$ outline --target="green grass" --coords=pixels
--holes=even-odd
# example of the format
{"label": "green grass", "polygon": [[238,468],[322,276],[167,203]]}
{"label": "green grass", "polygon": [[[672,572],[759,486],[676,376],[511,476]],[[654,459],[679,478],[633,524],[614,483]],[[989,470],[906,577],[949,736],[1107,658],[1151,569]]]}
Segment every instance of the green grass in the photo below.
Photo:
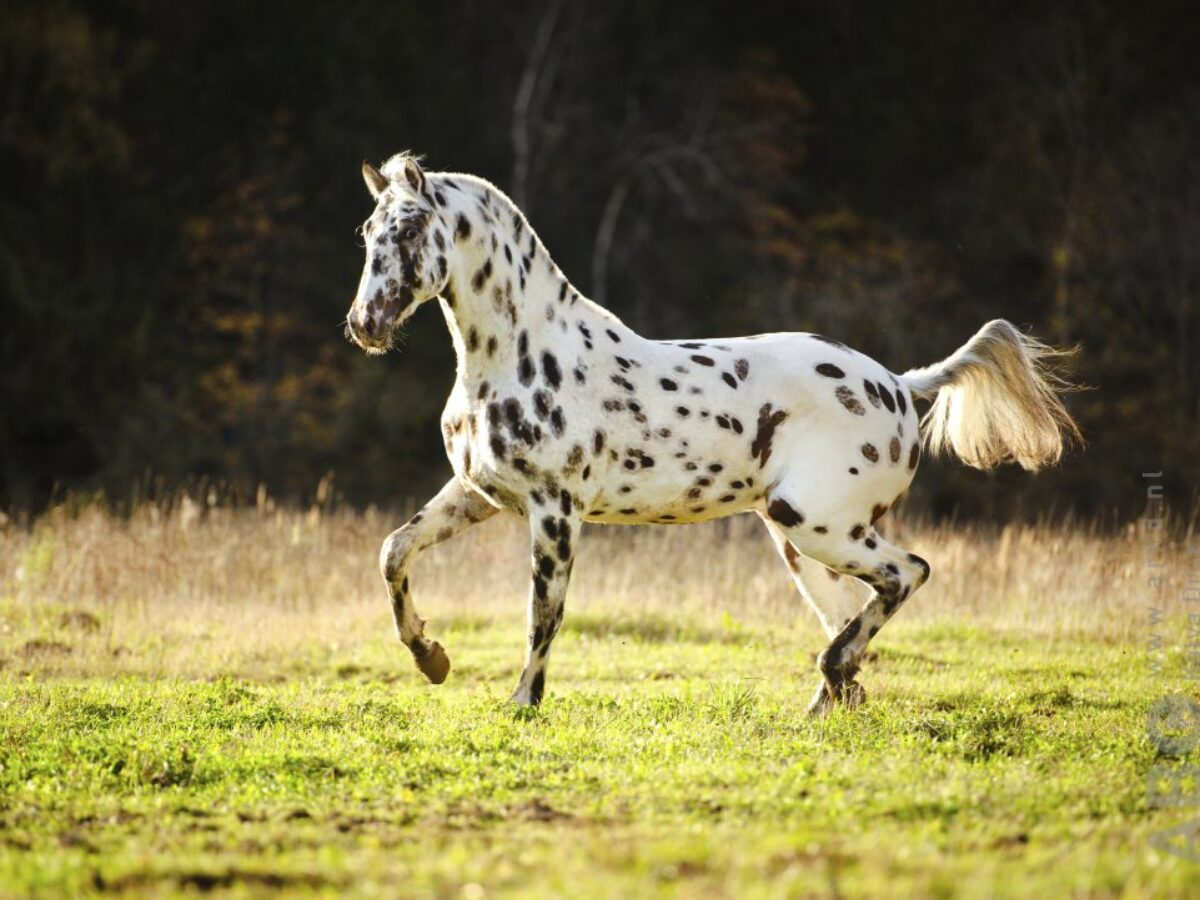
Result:
{"label": "green grass", "polygon": [[997,896],[1194,896],[1200,867],[1149,848],[1149,836],[1200,812],[1148,807],[1145,777],[1156,759],[1145,728],[1151,703],[1180,679],[1181,661],[1150,677],[1139,646],[1112,640],[1030,638],[976,627],[898,623],[876,642],[879,656],[863,673],[869,705],[816,722],[803,715],[814,686],[812,633],[727,622],[689,628],[657,617],[587,615],[570,624],[555,646],[546,703],[536,711],[518,710],[505,699],[515,682],[520,623],[466,618],[436,629],[456,666],[447,685],[425,686],[401,648],[383,642],[323,655],[303,650],[208,678],[54,670],[53,658],[102,637],[75,634],[59,646],[24,646],[0,667],[0,892],[5,896],[122,891],[155,896],[194,891],[254,895],[273,890],[331,895],[585,897]]}

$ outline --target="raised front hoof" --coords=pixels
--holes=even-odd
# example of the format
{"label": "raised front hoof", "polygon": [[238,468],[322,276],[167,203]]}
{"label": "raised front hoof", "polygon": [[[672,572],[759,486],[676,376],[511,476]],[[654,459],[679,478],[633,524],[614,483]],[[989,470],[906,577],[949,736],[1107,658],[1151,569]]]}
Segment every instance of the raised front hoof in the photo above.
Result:
{"label": "raised front hoof", "polygon": [[436,640],[425,644],[414,644],[412,648],[415,663],[418,668],[432,684],[442,684],[446,679],[450,670],[450,662],[444,648]]}
{"label": "raised front hoof", "polygon": [[807,712],[810,717],[823,717],[829,715],[838,705],[850,708],[855,708],[862,705],[866,699],[865,689],[856,681],[850,680],[832,686],[824,682],[818,686]]}

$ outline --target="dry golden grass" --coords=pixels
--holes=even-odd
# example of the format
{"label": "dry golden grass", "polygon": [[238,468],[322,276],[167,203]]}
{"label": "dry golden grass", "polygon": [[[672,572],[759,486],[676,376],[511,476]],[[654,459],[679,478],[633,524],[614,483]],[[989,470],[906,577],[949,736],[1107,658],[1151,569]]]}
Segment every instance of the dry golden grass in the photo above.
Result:
{"label": "dry golden grass", "polygon": [[[366,654],[395,654],[390,611],[375,561],[381,540],[406,517],[376,511],[275,509],[268,501],[254,507],[205,506],[183,497],[164,505],[143,504],[121,517],[96,504],[66,504],[23,526],[9,523],[0,535],[0,656],[10,666],[31,663],[39,671],[178,674],[187,675],[278,669],[280,659],[300,652],[338,666]],[[904,607],[889,630],[942,621],[1054,638],[1082,636],[1124,642],[1139,642],[1146,632],[1146,568],[1154,536],[1137,525],[1115,534],[1090,526],[936,526],[899,522],[889,526],[894,540],[932,561],[933,579]],[[820,645],[820,632],[755,517],[747,516],[700,527],[588,528],[569,595],[567,625],[619,621],[629,628],[694,629],[768,625],[811,632],[813,649]],[[503,515],[425,554],[414,571],[417,604],[433,636],[486,621],[511,623],[513,665],[520,655],[528,553],[522,521]],[[1163,562],[1166,595],[1181,592],[1188,570],[1185,535],[1153,552]],[[93,632],[76,646],[71,634]]]}
{"label": "dry golden grass", "polygon": [[[1145,526],[1114,534],[1079,525],[991,528],[890,524],[890,537],[932,561],[934,576],[878,638],[863,679],[870,702],[818,721],[804,717],[822,636],[755,518],[687,528],[591,529],[584,540],[545,702],[535,713],[505,703],[522,659],[529,548],[520,521],[499,517],[425,555],[413,572],[417,603],[456,666],[445,686],[429,688],[395,639],[376,560],[379,543],[405,517],[373,511],[273,509],[265,499],[256,508],[146,503],[119,517],[94,504],[69,503],[27,524],[0,525],[0,896],[217,895],[612,897],[1194,897],[1194,868],[1153,843],[1193,813],[1148,801],[1146,780],[1153,766],[1200,764],[1200,749],[1173,762],[1156,756],[1145,729],[1153,702],[1168,692],[1189,691],[1183,630],[1162,622],[1161,668],[1148,666],[1149,603],[1179,607],[1185,579],[1200,573],[1187,533],[1166,546]],[[1157,593],[1146,583],[1152,561],[1165,582]]]}

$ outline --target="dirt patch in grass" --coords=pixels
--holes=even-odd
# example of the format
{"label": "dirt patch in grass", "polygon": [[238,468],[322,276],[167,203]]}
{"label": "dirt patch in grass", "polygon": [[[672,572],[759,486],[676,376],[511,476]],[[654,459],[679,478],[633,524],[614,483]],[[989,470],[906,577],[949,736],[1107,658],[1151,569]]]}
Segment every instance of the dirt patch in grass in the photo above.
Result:
{"label": "dirt patch in grass", "polygon": [[19,647],[17,651],[18,655],[25,659],[33,659],[43,657],[65,656],[71,654],[74,648],[70,645],[59,641],[35,639],[26,642]]}

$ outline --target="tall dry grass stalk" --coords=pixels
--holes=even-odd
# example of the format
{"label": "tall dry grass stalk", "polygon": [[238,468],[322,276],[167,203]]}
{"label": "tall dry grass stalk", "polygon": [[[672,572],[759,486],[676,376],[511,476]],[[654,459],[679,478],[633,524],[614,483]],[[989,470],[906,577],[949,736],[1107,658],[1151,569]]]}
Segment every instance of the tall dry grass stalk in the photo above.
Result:
{"label": "tall dry grass stalk", "polygon": [[[315,507],[310,511],[277,509],[263,496],[253,508],[199,505],[184,496],[166,504],[141,503],[121,517],[96,504],[64,505],[28,523],[0,525],[0,666],[13,670],[210,674],[215,671],[281,671],[367,658],[398,667],[388,602],[376,565],[379,544],[405,516]],[[900,524],[889,531],[903,545],[933,562],[933,579],[899,613],[892,630],[938,623],[1018,630],[1052,639],[1082,635],[1132,643],[1144,639],[1151,596],[1147,583],[1151,538],[1137,525],[1114,534],[1086,524],[995,527]],[[570,589],[567,628],[572,617],[665,620],[696,628],[728,628],[731,620],[765,634],[796,628],[817,647],[820,633],[756,518],[747,516],[700,527],[588,528]],[[425,554],[413,574],[417,605],[435,635],[476,627],[481,619],[509,622],[518,643],[527,587],[528,547],[522,521],[502,515]],[[1200,578],[1190,532],[1155,550],[1167,596],[1181,596],[1188,579]]]}

